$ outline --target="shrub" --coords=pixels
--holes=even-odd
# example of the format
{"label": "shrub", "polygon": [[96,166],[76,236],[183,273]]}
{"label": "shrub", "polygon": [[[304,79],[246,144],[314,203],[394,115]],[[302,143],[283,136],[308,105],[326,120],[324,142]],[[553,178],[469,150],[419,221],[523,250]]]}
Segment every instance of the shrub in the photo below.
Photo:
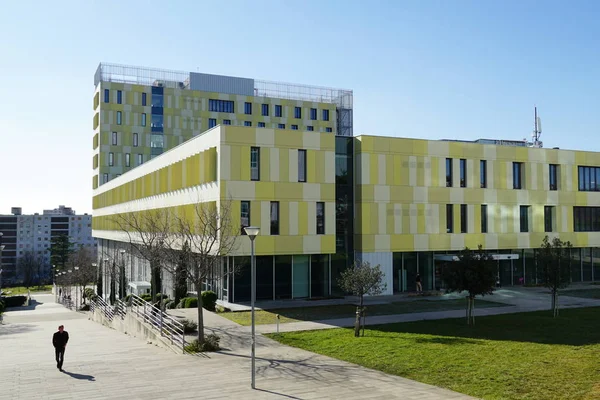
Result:
{"label": "shrub", "polygon": [[197,308],[198,306],[198,299],[195,297],[187,297],[182,300],[184,300],[184,304],[183,308]]}
{"label": "shrub", "polygon": [[180,299],[175,308],[179,309],[184,308],[185,302],[185,298],[181,298],[183,299]]}
{"label": "shrub", "polygon": [[212,291],[205,291],[201,293],[202,299],[203,308],[210,311],[215,311],[215,308],[218,296]]}
{"label": "shrub", "polygon": [[221,350],[219,344],[220,339],[217,335],[213,334],[205,335],[205,339],[203,343],[199,343],[197,339],[185,346],[185,351],[189,353],[209,352]]}
{"label": "shrub", "polygon": [[85,304],[83,305],[78,309],[81,311],[89,311],[90,309],[90,308],[89,304]]}
{"label": "shrub", "polygon": [[196,322],[186,319],[183,319],[181,322],[183,326],[184,332],[185,333],[192,333],[197,331],[198,325]]}
{"label": "shrub", "polygon": [[20,295],[18,296],[14,296],[4,297],[4,304],[6,308],[13,307],[19,307],[24,305],[27,299],[27,296]]}
{"label": "shrub", "polygon": [[84,290],[84,294],[85,298],[90,300],[94,301],[96,300],[98,296],[94,290],[94,289],[91,288],[87,288]]}
{"label": "shrub", "polygon": [[166,309],[175,309],[177,305],[178,304],[174,302],[176,301],[170,300],[166,303]]}
{"label": "shrub", "polygon": [[170,297],[166,294],[158,293],[156,295],[156,301],[165,300],[163,299],[167,299]]}
{"label": "shrub", "polygon": [[150,294],[141,294],[143,295],[138,296],[142,299],[148,302],[151,302],[152,300],[152,295]]}
{"label": "shrub", "polygon": [[3,300],[0,300],[0,315],[4,312],[5,308],[5,304]]}

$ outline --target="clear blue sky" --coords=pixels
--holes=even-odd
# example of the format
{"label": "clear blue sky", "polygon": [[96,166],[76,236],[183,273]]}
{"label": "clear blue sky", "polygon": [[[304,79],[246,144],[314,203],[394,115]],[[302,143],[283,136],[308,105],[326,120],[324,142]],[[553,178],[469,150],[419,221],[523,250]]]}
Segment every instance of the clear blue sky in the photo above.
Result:
{"label": "clear blue sky", "polygon": [[68,1],[47,2],[24,0],[2,2],[0,32],[0,213],[8,213],[11,206],[22,206],[28,214],[65,203],[80,212],[91,212],[93,74],[100,61],[346,88],[354,90],[355,133],[430,138],[489,138],[520,139],[530,137],[533,126],[533,107],[536,103],[543,122],[545,147],[555,147],[600,150],[599,96],[600,92],[600,1],[530,1],[526,0],[384,1],[283,1]]}

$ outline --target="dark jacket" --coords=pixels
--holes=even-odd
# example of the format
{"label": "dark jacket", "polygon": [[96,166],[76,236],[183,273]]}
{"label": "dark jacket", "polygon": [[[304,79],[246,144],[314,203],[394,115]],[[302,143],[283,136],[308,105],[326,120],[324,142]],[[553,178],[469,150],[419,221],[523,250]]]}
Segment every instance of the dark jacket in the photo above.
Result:
{"label": "dark jacket", "polygon": [[59,332],[54,333],[52,342],[54,347],[57,348],[64,348],[67,343],[69,339],[69,337],[68,332],[65,331],[61,332],[63,333]]}

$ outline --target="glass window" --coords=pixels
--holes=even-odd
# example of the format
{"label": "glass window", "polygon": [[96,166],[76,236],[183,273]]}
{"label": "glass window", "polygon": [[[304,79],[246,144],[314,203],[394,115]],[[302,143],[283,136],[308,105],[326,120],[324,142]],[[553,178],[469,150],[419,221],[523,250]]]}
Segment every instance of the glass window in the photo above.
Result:
{"label": "glass window", "polygon": [[282,256],[275,256],[275,299],[288,299],[292,298],[292,255],[284,255]]}
{"label": "glass window", "polygon": [[310,119],[312,120],[316,120],[317,118],[317,109],[315,108],[311,108],[310,111]]}
{"label": "glass window", "polygon": [[465,204],[461,204],[460,208],[461,228],[461,233],[467,233],[468,228],[467,213],[467,205]]}
{"label": "glass window", "polygon": [[126,153],[125,156],[125,161],[126,167],[130,167],[130,153]]}
{"label": "glass window", "polygon": [[244,106],[244,110],[245,114],[250,115],[252,114],[252,103],[248,102],[245,102]]}
{"label": "glass window", "polygon": [[282,117],[282,106],[280,105],[275,105],[275,117]]}
{"label": "glass window", "polygon": [[513,189],[522,189],[523,170],[522,168],[523,164],[520,162],[513,162]]}
{"label": "glass window", "polygon": [[147,104],[147,93],[142,93],[142,106],[146,106]]}
{"label": "glass window", "polygon": [[306,150],[301,149],[299,150],[298,151],[298,182],[306,182],[306,174],[307,166],[306,168],[307,155]]}
{"label": "glass window", "polygon": [[453,162],[452,158],[446,158],[446,187],[452,187],[453,183],[453,170],[452,172],[453,166]]}
{"label": "glass window", "polygon": [[278,129],[285,129],[285,124],[278,124]]}
{"label": "glass window", "polygon": [[573,216],[574,232],[600,232],[600,207],[596,207],[574,206],[573,209]]}
{"label": "glass window", "polygon": [[291,129],[294,130],[298,130],[298,125],[291,125]]}
{"label": "glass window", "polygon": [[113,152],[109,152],[109,166],[114,166],[114,154]]}
{"label": "glass window", "polygon": [[117,125],[121,125],[122,123],[122,113],[121,111],[117,111],[116,115],[116,119]]}
{"label": "glass window", "polygon": [[578,166],[578,185],[579,191],[583,191],[584,189],[584,168],[580,166],[579,168]]}
{"label": "glass window", "polygon": [[552,190],[557,190],[557,174],[558,166],[555,164],[550,164],[549,167],[549,189]]}
{"label": "glass window", "polygon": [[251,158],[250,162],[251,176],[251,180],[256,181],[260,180],[260,148],[258,147],[251,147]]}
{"label": "glass window", "polygon": [[212,128],[216,126],[216,119],[212,118],[209,118],[208,129]]}
{"label": "glass window", "polygon": [[253,126],[252,125],[252,122],[250,121],[244,121],[244,126],[249,127]]}
{"label": "glass window", "polygon": [[141,126],[146,126],[146,113],[142,113],[141,116]]}
{"label": "glass window", "polygon": [[590,182],[590,168],[588,167],[584,167],[584,189],[585,191],[589,191],[591,187]]}
{"label": "glass window", "polygon": [[137,165],[142,165],[143,163],[143,154],[138,154],[137,157]]}
{"label": "glass window", "polygon": [[295,109],[294,114],[296,119],[300,119],[302,116],[301,107],[295,107]]}
{"label": "glass window", "polygon": [[138,133],[133,133],[133,147],[138,147]]}
{"label": "glass window", "polygon": [[109,103],[110,99],[110,90],[108,89],[104,89],[104,103]]}
{"label": "glass window", "polygon": [[488,229],[488,214],[487,205],[481,205],[481,232],[483,233],[487,233]]}
{"label": "glass window", "polygon": [[323,121],[329,121],[329,110],[325,109],[323,110],[322,111],[322,116]]}
{"label": "glass window", "polygon": [[307,131],[314,131],[314,127],[312,126],[307,126]]}
{"label": "glass window", "polygon": [[118,133],[116,132],[112,132],[112,145],[118,145]]}
{"label": "glass window", "polygon": [[332,128],[330,127],[326,127],[326,132],[331,133],[332,132]]}
{"label": "glass window", "polygon": [[117,92],[117,104],[122,104],[122,92],[123,91],[119,90]]}
{"label": "glass window", "polygon": [[263,122],[258,122],[258,127],[261,128],[265,128],[265,123]]}
{"label": "glass window", "polygon": [[520,232],[528,232],[529,230],[529,206],[520,206]]}
{"label": "glass window", "polygon": [[459,166],[460,164],[460,187],[465,187],[467,186],[466,169],[466,159],[460,159]]}
{"label": "glass window", "polygon": [[279,202],[271,202],[270,205],[270,234],[273,235],[279,235]]}
{"label": "glass window", "polygon": [[480,187],[483,188],[487,188],[487,161],[485,160],[480,160]]}
{"label": "glass window", "polygon": [[451,204],[447,204],[446,207],[446,217],[447,233],[453,233],[453,205]]}
{"label": "glass window", "polygon": [[316,205],[316,233],[319,234],[325,234],[325,203],[323,202],[317,202]]}
{"label": "glass window", "polygon": [[553,232],[553,208],[555,207],[549,206],[545,206],[544,209],[544,218],[545,232]]}
{"label": "glass window", "polygon": [[[103,176],[103,183],[105,183],[109,181],[109,177],[107,173],[104,173]],[[37,239],[40,240],[40,238]]]}
{"label": "glass window", "polygon": [[209,99],[209,111],[214,112],[219,112],[234,113],[234,101],[222,100],[213,99]]}
{"label": "glass window", "polygon": [[268,116],[269,114],[269,105],[267,104],[262,104],[261,110],[262,116]]}
{"label": "glass window", "polygon": [[246,233],[244,229],[245,227],[250,226],[250,201],[241,201],[241,233],[242,235],[246,235]]}
{"label": "glass window", "polygon": [[228,119],[224,119],[223,121],[223,125],[231,125],[231,120]]}
{"label": "glass window", "polygon": [[151,128],[152,128],[156,130],[162,130],[164,126],[163,125],[164,120],[164,116],[159,114],[152,114],[151,117],[152,117],[151,124]]}
{"label": "glass window", "polygon": [[151,106],[155,108],[162,108],[164,104],[164,97],[162,93],[153,93],[152,96],[152,102]]}

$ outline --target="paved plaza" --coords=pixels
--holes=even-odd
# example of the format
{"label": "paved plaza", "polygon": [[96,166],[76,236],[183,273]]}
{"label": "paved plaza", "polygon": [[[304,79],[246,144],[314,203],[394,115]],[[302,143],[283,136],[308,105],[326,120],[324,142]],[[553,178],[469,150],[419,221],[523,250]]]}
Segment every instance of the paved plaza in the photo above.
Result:
{"label": "paved plaza", "polygon": [[[224,351],[200,356],[178,355],[88,320],[86,314],[70,311],[55,303],[53,295],[35,295],[35,301],[27,309],[7,312],[0,328],[0,399],[144,399],[268,399],[467,399],[471,397],[421,383],[371,370],[348,363],[279,344],[259,335],[257,350],[257,391],[250,388],[249,338],[246,330],[232,329],[228,331],[226,326],[214,326],[223,336]],[[64,324],[71,337],[65,355],[64,373],[57,371],[50,339],[59,324]]]}

